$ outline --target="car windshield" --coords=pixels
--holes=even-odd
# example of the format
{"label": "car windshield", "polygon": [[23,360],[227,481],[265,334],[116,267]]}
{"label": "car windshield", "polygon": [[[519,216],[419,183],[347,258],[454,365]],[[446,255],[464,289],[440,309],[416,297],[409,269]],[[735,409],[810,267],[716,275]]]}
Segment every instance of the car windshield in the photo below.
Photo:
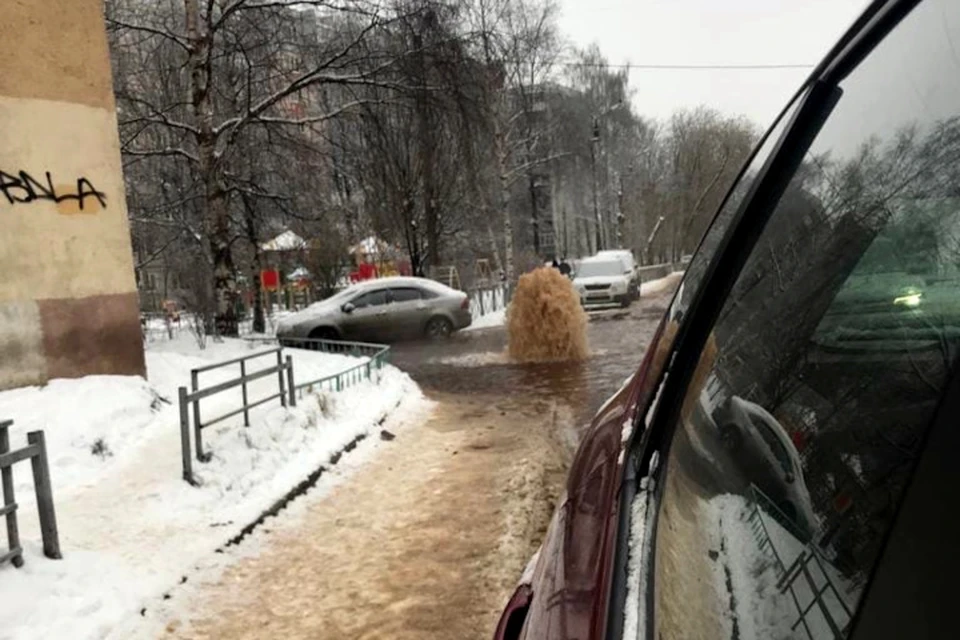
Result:
{"label": "car windshield", "polygon": [[624,271],[623,265],[618,261],[586,261],[581,264],[577,274],[578,278],[596,277],[621,275]]}
{"label": "car windshield", "polygon": [[780,440],[769,425],[760,418],[756,416],[751,416],[751,420],[757,432],[761,437],[767,446],[776,458],[785,473],[790,473],[792,470],[792,465],[789,454]]}

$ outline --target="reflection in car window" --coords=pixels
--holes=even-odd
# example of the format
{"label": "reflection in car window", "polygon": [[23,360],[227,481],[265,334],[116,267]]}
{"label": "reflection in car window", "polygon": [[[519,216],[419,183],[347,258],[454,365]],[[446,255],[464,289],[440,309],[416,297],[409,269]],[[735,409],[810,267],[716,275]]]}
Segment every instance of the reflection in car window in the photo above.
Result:
{"label": "reflection in car window", "polygon": [[789,455],[781,440],[777,436],[769,426],[761,420],[757,418],[752,418],[753,427],[761,436],[767,446],[776,458],[782,469],[785,473],[789,473],[792,467]]}
{"label": "reflection in car window", "polygon": [[419,300],[421,297],[421,293],[419,289],[413,288],[395,288],[390,290],[391,292],[391,298],[393,302],[406,302]]}
{"label": "reflection in car window", "polygon": [[762,167],[769,158],[803,98],[802,94],[791,103],[768,133],[761,146],[756,152],[737,183],[733,186],[720,210],[703,237],[700,245],[685,272],[683,283],[672,302],[668,318],[678,321],[686,312],[694,295],[706,273],[706,269],[748,192],[758,176]]}
{"label": "reflection in car window", "polygon": [[[782,196],[734,286],[702,354],[708,372],[701,385],[692,386],[670,446],[655,544],[655,638],[844,638],[909,479],[921,443],[954,366],[960,339],[960,64],[954,43],[960,43],[960,4],[949,0],[926,0],[909,15],[840,85],[843,94]],[[763,442],[781,442],[781,453],[799,473],[786,476]],[[773,421],[736,420],[730,429],[729,415],[761,415],[752,406],[771,414]],[[743,413],[723,413],[728,406],[742,407]]]}
{"label": "reflection in car window", "polygon": [[372,306],[378,306],[386,304],[387,301],[386,290],[380,290],[378,291],[369,292],[359,296],[352,301],[353,304],[357,309]]}

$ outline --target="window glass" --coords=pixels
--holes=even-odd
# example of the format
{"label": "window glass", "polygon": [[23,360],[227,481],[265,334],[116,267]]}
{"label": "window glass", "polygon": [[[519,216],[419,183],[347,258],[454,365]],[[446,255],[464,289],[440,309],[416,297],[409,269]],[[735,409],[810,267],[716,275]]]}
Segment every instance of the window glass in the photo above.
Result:
{"label": "window glass", "polygon": [[785,191],[725,303],[701,357],[702,376],[695,376],[670,445],[655,544],[655,638],[830,639],[845,637],[910,475],[920,446],[952,370],[960,341],[960,49],[960,4],[949,0],[923,1],[841,84],[842,96]]}
{"label": "window glass", "polygon": [[421,290],[414,288],[396,288],[391,290],[391,297],[392,301],[397,303],[404,302],[416,301],[421,299]]}
{"label": "window glass", "polygon": [[[655,373],[646,378],[645,385],[662,384],[659,373],[665,367],[667,356],[671,353],[679,325],[706,273],[706,269],[744,199],[789,123],[805,94],[801,93],[784,111],[768,133],[738,180],[729,191],[725,201],[702,239],[701,243],[686,270],[681,283],[672,301],[667,315],[668,321],[663,333],[656,346],[656,352],[650,371]],[[646,412],[647,420],[654,414],[654,406]]]}
{"label": "window glass", "polygon": [[353,302],[354,306],[358,309],[373,306],[378,306],[386,304],[387,300],[386,290],[380,290],[378,291],[368,292],[354,299]]}
{"label": "window glass", "polygon": [[669,318],[678,321],[685,314],[697,289],[706,274],[706,270],[744,199],[756,180],[763,166],[769,158],[805,95],[804,92],[791,103],[770,130],[739,179],[730,190],[725,201],[702,239],[700,244],[685,272],[683,281],[670,307]]}

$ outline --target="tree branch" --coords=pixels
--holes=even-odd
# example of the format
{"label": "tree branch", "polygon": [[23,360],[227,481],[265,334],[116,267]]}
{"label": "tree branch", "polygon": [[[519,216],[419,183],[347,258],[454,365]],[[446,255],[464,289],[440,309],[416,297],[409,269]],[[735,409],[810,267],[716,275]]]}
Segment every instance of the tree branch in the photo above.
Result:
{"label": "tree branch", "polygon": [[107,17],[106,20],[107,24],[116,28],[146,33],[164,38],[169,40],[181,47],[184,51],[189,53],[189,45],[186,40],[172,33],[144,25],[139,25],[126,22],[115,18]]}
{"label": "tree branch", "polygon": [[122,154],[133,157],[182,157],[197,164],[199,161],[198,157],[182,148],[166,148],[164,149],[145,150],[129,149],[122,150]]}

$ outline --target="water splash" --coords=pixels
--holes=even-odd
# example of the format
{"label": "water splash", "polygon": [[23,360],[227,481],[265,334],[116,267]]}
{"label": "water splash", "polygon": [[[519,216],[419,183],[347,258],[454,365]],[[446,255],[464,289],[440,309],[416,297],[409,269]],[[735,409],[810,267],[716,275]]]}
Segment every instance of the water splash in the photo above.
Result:
{"label": "water splash", "polygon": [[510,359],[516,362],[578,361],[586,359],[589,355],[586,330],[588,319],[580,303],[580,299],[571,282],[556,269],[546,267],[537,269],[520,277],[507,314],[508,352]]}

